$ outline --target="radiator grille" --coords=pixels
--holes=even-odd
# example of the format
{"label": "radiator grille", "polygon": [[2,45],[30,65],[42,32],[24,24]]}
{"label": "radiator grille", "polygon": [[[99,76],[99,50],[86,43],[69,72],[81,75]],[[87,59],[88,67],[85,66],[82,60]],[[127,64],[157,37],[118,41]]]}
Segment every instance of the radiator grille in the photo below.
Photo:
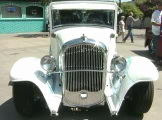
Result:
{"label": "radiator grille", "polygon": [[[71,92],[75,92],[79,91],[84,90],[91,92],[96,92],[102,90],[103,84],[103,73],[101,72],[96,71],[99,70],[104,70],[104,49],[96,46],[90,45],[81,45],[83,44],[79,45],[73,46],[67,49],[64,54],[65,58],[64,56],[65,69],[66,71],[70,71],[73,70],[73,72],[66,72],[65,75],[65,89]],[[87,71],[89,70],[97,70],[95,71]],[[80,70],[82,71],[79,71]]]}

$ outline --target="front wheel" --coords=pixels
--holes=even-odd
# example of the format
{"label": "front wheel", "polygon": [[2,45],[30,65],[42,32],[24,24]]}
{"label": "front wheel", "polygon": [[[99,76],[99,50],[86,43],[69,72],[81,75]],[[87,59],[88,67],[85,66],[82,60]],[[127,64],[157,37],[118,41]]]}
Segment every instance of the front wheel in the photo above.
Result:
{"label": "front wheel", "polygon": [[24,82],[26,83],[14,83],[13,86],[13,99],[15,106],[16,109],[18,113],[22,115],[22,116],[29,117],[33,115],[35,106],[34,99],[34,91],[33,87],[34,88],[32,83],[28,83]]}
{"label": "front wheel", "polygon": [[139,83],[135,85],[132,87],[130,92],[128,92],[129,99],[127,99],[127,104],[130,110],[131,111],[136,114],[142,114],[148,112],[151,106],[153,101],[154,91],[154,86],[153,82],[142,82],[144,83]]}

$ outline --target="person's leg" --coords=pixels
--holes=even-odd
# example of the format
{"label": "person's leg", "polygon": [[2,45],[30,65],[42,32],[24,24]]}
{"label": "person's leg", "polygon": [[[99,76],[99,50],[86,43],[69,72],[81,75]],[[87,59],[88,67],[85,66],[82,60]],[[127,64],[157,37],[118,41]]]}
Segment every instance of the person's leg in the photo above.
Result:
{"label": "person's leg", "polygon": [[161,60],[159,57],[159,56],[156,55],[157,51],[158,53],[157,49],[159,37],[159,35],[153,35],[153,41],[152,39],[153,47],[152,45],[153,49],[152,47],[153,50],[151,54],[154,56],[155,63],[159,65],[161,65],[160,59]]}
{"label": "person's leg", "polygon": [[153,52],[156,53],[157,49],[157,45],[159,37],[159,35],[153,35],[153,41],[152,39],[153,45]]}
{"label": "person's leg", "polygon": [[126,36],[123,40],[124,43],[128,38],[130,36],[131,30],[131,26],[129,25],[127,26],[128,32]]}
{"label": "person's leg", "polygon": [[117,41],[117,40],[121,35],[121,31],[120,33],[119,31],[118,36],[116,39],[116,43]]}
{"label": "person's leg", "polygon": [[118,40],[119,35],[120,36],[119,32],[118,35],[116,38],[116,43]]}
{"label": "person's leg", "polygon": [[131,27],[130,32],[131,43],[134,43],[133,36],[132,29]]}
{"label": "person's leg", "polygon": [[122,36],[122,41],[124,38],[125,33],[123,31]]}

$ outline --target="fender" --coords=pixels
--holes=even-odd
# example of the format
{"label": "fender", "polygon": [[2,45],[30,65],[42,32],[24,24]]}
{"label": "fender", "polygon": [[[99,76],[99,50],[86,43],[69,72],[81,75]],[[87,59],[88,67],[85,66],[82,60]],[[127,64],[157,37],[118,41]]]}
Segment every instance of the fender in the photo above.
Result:
{"label": "fender", "polygon": [[140,82],[145,82],[154,81],[158,80],[159,75],[158,74],[157,68],[155,66],[149,59],[143,57],[137,56],[133,56],[135,57],[130,57],[126,59],[127,63],[127,65],[125,71],[124,70],[123,75],[112,75],[115,76],[119,76],[113,78],[111,84],[110,82],[110,87],[111,91],[113,91],[111,95],[108,96],[107,91],[105,91],[106,99],[107,97],[107,102],[110,108],[111,114],[113,115],[117,115],[119,111],[126,94],[132,86]]}
{"label": "fender", "polygon": [[37,86],[39,88],[43,95],[51,113],[52,114],[57,114],[60,104],[62,100],[62,88],[63,87],[59,86],[60,82],[59,74],[53,74],[52,76],[48,76],[48,78],[45,74],[45,71],[41,68],[40,63],[40,59],[32,57],[27,57],[29,58],[24,58],[17,61],[13,66],[10,72],[10,85],[15,82],[20,82],[27,81],[31,82]]}

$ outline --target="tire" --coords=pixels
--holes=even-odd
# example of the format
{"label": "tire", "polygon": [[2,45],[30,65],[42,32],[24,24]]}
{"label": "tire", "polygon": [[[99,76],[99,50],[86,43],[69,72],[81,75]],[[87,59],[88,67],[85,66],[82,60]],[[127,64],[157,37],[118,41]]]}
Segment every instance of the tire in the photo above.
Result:
{"label": "tire", "polygon": [[134,86],[131,88],[131,92],[128,94],[129,98],[127,101],[128,104],[127,104],[129,108],[130,111],[135,114],[142,114],[148,112],[152,104],[154,95],[154,86],[153,82],[142,82],[144,83],[139,83]]}
{"label": "tire", "polygon": [[148,42],[148,47],[149,53],[152,53],[153,51],[153,44],[151,39],[149,43]]}
{"label": "tire", "polygon": [[14,83],[13,86],[13,99],[15,107],[18,113],[23,116],[27,117],[31,117],[33,114],[35,110],[34,95],[34,85],[31,83],[24,82],[20,83]]}

